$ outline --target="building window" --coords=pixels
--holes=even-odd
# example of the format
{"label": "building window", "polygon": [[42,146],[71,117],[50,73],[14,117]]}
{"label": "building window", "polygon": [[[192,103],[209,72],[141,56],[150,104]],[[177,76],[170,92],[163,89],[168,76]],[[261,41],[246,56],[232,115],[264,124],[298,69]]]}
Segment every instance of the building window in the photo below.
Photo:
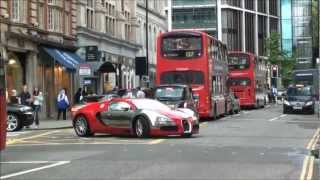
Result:
{"label": "building window", "polygon": [[116,19],[115,15],[114,8],[116,6],[110,3],[107,2],[109,1],[106,1],[104,6],[106,10],[105,21],[105,31],[106,33],[114,36],[115,34],[115,17]]}
{"label": "building window", "polygon": [[49,31],[62,32],[62,23],[63,25],[62,17],[63,7],[62,9],[63,3],[62,5],[63,1],[57,0],[48,0],[48,29]]}
{"label": "building window", "polygon": [[44,8],[44,0],[40,0],[38,4],[37,14],[39,26],[40,29],[45,29],[45,23]]}
{"label": "building window", "polygon": [[24,8],[28,6],[28,1],[16,0],[11,0],[11,17],[12,21],[17,22],[25,23],[26,21],[28,8]]}
{"label": "building window", "polygon": [[64,6],[65,13],[64,26],[64,30],[66,35],[70,35],[71,33],[71,21],[72,23],[71,14],[71,1],[69,0],[65,0],[65,8]]}
{"label": "building window", "polygon": [[94,27],[94,1],[92,0],[87,0],[86,15],[86,22],[87,28],[93,29]]}
{"label": "building window", "polygon": [[128,11],[124,11],[124,15],[126,20],[125,25],[125,39],[129,41],[131,40],[131,35],[130,37],[131,33],[131,28],[130,17],[130,13]]}

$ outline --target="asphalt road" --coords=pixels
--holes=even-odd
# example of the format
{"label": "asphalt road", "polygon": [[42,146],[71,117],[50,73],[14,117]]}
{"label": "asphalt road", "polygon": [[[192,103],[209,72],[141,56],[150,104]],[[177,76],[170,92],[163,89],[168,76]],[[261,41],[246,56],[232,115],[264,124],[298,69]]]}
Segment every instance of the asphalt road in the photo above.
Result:
{"label": "asphalt road", "polygon": [[98,135],[92,138],[80,138],[76,136],[72,129],[27,131],[9,134],[7,149],[1,153],[1,179],[28,179],[32,180],[55,179],[141,179],[156,180],[165,179],[170,180],[181,179],[215,179],[219,180],[226,179],[312,179],[320,179],[317,166],[318,161],[310,153],[320,135],[320,121],[316,115],[283,115],[281,106],[274,106],[257,110],[243,111],[238,115],[224,117],[214,121],[202,122],[200,129],[200,134],[188,139],[175,137],[163,138],[140,139],[129,137],[115,137],[107,135]]}

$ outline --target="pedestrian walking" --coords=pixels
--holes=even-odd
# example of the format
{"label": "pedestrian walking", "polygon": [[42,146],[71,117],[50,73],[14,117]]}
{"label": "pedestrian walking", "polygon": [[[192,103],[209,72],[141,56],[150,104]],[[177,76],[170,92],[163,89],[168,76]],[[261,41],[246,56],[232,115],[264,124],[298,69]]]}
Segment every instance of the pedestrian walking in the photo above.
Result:
{"label": "pedestrian walking", "polygon": [[20,103],[23,105],[31,106],[32,100],[30,93],[28,91],[27,85],[25,85],[24,84],[23,89],[19,96],[20,98]]}
{"label": "pedestrian walking", "polygon": [[39,126],[39,113],[41,109],[41,107],[43,103],[43,95],[41,91],[37,88],[34,88],[33,95],[32,93],[33,104],[34,116],[35,128],[38,128]]}
{"label": "pedestrian walking", "polygon": [[82,88],[79,88],[75,95],[74,96],[74,102],[75,104],[79,104],[82,100],[83,99],[82,94]]}
{"label": "pedestrian walking", "polygon": [[65,89],[61,89],[59,93],[57,99],[57,103],[58,113],[57,120],[61,119],[60,118],[61,113],[63,113],[63,120],[66,120],[66,111],[69,106],[69,104],[68,97],[67,97]]}

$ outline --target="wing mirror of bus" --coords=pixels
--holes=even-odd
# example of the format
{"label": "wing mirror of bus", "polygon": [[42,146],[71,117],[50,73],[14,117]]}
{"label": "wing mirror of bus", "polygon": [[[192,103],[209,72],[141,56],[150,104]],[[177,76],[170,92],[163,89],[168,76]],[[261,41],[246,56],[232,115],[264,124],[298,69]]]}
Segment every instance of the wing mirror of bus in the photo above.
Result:
{"label": "wing mirror of bus", "polygon": [[199,100],[199,94],[192,93],[193,98],[197,103]]}

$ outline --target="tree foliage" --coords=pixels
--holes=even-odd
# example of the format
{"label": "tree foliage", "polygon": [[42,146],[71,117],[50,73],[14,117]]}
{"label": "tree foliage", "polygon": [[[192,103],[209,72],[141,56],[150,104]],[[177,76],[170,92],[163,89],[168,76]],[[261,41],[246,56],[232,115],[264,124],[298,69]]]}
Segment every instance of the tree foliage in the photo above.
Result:
{"label": "tree foliage", "polygon": [[266,44],[267,58],[270,65],[276,65],[278,66],[278,70],[282,81],[283,86],[288,86],[292,81],[292,72],[296,63],[296,57],[295,53],[290,53],[283,50],[282,51],[280,40],[281,42],[281,38],[280,34],[274,32],[270,34],[270,38],[266,39]]}

